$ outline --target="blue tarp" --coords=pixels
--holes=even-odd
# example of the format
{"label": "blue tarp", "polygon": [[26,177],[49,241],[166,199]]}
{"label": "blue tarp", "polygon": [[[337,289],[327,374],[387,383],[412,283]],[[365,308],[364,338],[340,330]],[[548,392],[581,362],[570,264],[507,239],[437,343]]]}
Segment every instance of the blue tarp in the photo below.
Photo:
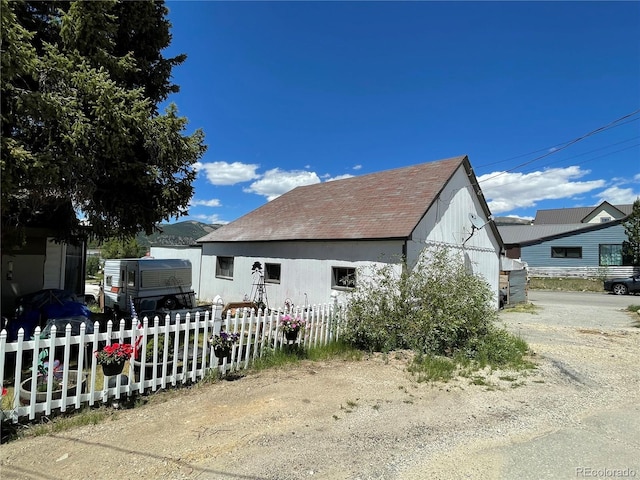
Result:
{"label": "blue tarp", "polygon": [[79,334],[79,325],[83,322],[87,324],[87,333],[93,333],[93,326],[90,320],[91,313],[87,306],[77,301],[76,297],[72,292],[56,289],[49,289],[40,291],[21,297],[17,303],[18,307],[16,317],[8,322],[8,341],[16,341],[19,328],[24,328],[25,340],[31,339],[35,330],[39,326],[48,331],[54,323],[64,336],[64,328],[68,322],[72,324],[72,334]]}

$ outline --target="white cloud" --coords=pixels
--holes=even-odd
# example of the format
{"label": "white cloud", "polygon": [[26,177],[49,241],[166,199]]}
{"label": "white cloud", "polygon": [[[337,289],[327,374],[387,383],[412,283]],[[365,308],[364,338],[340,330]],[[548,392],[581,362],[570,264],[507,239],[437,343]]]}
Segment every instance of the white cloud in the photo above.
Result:
{"label": "white cloud", "polygon": [[361,169],[362,167],[362,165],[358,164],[359,165],[355,165],[353,168],[353,170],[357,170],[356,171]]}
{"label": "white cloud", "polygon": [[259,165],[255,164],[246,164],[239,162],[228,163],[228,162],[219,161],[217,162],[205,163],[197,165],[197,169],[205,172],[207,179],[211,184],[220,186],[227,185],[232,185],[256,179],[260,177],[256,172]]}
{"label": "white cloud", "polygon": [[276,168],[267,171],[262,178],[254,182],[248,187],[242,190],[246,192],[265,196],[270,201],[298,186],[308,185],[320,183],[320,179],[315,172],[311,172],[299,170],[291,171],[286,171]]}
{"label": "white cloud", "polygon": [[221,206],[221,203],[219,199],[201,200],[197,200],[193,199],[190,203],[190,206],[196,206],[213,207],[217,207]]}
{"label": "white cloud", "polygon": [[611,181],[606,189],[598,193],[597,197],[599,202],[606,201],[614,205],[631,204],[638,198],[640,198],[640,174],[635,174],[631,179],[623,177],[614,177]]}
{"label": "white cloud", "polygon": [[640,197],[640,191],[635,191],[631,188],[621,188],[617,186],[613,186],[606,189],[598,194],[599,202],[606,201],[614,205],[633,204],[636,199]]}
{"label": "white cloud", "polygon": [[563,168],[555,168],[523,174],[525,173],[494,172],[477,177],[492,214],[510,211],[519,208],[534,207],[538,201],[553,199],[569,198],[604,187],[607,183],[603,180],[575,181],[591,172],[587,170],[582,170],[577,166]]}
{"label": "white cloud", "polygon": [[230,222],[223,220],[220,219],[219,215],[216,214],[212,215],[205,215],[199,214],[201,215],[191,215],[190,218],[195,219],[203,223],[208,224],[226,224]]}
{"label": "white cloud", "polygon": [[339,180],[343,179],[350,178],[354,177],[354,175],[348,174],[342,174],[344,175],[339,175],[335,177],[325,177],[325,181],[332,181]]}
{"label": "white cloud", "polygon": [[520,220],[533,221],[534,219],[534,217],[530,216],[525,216],[511,215],[507,215],[503,217],[506,218],[510,218]]}

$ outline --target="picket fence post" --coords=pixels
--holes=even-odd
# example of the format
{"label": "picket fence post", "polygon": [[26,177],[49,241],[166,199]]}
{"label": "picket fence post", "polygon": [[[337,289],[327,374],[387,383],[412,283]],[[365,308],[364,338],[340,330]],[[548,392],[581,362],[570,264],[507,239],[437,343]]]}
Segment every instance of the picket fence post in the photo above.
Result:
{"label": "picket fence post", "polygon": [[[111,384],[106,376],[101,387],[95,384],[98,371],[97,357],[93,354],[104,344],[134,342],[138,331],[137,323],[125,330],[125,320],[121,319],[116,330],[112,319],[107,322],[105,331],[100,332],[100,322],[94,322],[92,331],[84,322],[74,336],[71,323],[58,329],[52,324],[48,338],[41,338],[42,329],[37,326],[31,339],[25,339],[24,329],[19,328],[16,341],[7,342],[7,330],[0,331],[0,385],[6,386],[5,378],[13,377],[12,402],[4,402],[0,417],[15,422],[25,418],[33,420],[39,415],[49,415],[56,411],[78,410],[85,405],[93,406],[97,402],[105,403],[138,393],[202,380],[211,369],[218,369],[223,373],[249,368],[252,360],[259,358],[269,349],[281,349],[285,343],[279,321],[281,311],[270,310],[236,309],[233,317],[229,311],[223,319],[220,314],[222,305],[216,304],[210,311],[187,313],[182,317],[176,313],[173,323],[168,313],[162,326],[158,316],[154,317],[152,327],[148,317],[143,318],[140,362],[129,361],[128,381],[123,381],[123,374],[117,374]],[[315,305],[300,313],[306,321],[308,327],[299,340],[300,346],[307,348],[323,345],[338,338],[343,312],[335,305]],[[220,366],[208,339],[211,335],[219,334],[222,328],[228,333],[239,333],[239,342],[233,348],[230,362],[224,357]],[[49,366],[42,381],[46,386],[46,392],[38,392],[38,378],[41,352],[47,350]],[[54,372],[57,349],[62,350],[61,365],[58,372]],[[146,345],[153,341],[153,354],[148,363],[146,359]],[[54,379],[62,384],[62,390],[54,395]],[[21,393],[22,383],[27,386],[30,372],[32,385]],[[77,362],[77,371],[70,373],[72,363]],[[172,339],[173,358],[169,357]],[[151,368],[149,379],[146,373],[147,366]],[[162,338],[163,350],[157,349]],[[31,372],[22,369],[30,364]],[[68,392],[75,384],[75,392]],[[77,353],[71,351],[77,347]]]}

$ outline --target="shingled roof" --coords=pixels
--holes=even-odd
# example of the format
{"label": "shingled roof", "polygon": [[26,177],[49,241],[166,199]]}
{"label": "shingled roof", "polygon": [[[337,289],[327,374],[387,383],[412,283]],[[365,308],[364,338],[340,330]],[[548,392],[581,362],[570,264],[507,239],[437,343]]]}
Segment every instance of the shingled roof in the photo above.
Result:
{"label": "shingled roof", "polygon": [[238,219],[200,238],[198,242],[263,241],[291,240],[342,240],[408,238],[449,180],[461,165],[474,177],[467,156],[461,156],[443,160],[295,188]]}

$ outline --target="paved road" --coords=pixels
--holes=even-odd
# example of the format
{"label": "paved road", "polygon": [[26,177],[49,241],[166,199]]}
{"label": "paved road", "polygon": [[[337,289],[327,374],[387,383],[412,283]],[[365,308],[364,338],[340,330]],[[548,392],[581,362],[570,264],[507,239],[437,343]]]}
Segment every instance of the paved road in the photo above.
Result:
{"label": "paved road", "polygon": [[542,322],[548,322],[560,325],[570,325],[584,327],[624,328],[629,326],[633,323],[627,314],[620,314],[630,305],[640,305],[640,295],[633,295],[619,296],[606,293],[576,292],[562,292],[531,290],[529,294],[529,301],[545,311],[553,311],[553,315],[540,315],[538,320]]}
{"label": "paved road", "polygon": [[577,400],[573,419],[560,418],[554,429],[522,439],[514,439],[490,453],[502,462],[500,478],[517,479],[616,478],[640,478],[640,379],[637,361],[640,357],[638,319],[625,311],[630,304],[640,305],[640,296],[617,296],[605,294],[531,291],[528,299],[541,309],[534,315],[508,313],[501,315],[511,329],[518,332],[547,360],[565,374],[576,386],[568,403],[581,398],[602,398],[594,405]]}

